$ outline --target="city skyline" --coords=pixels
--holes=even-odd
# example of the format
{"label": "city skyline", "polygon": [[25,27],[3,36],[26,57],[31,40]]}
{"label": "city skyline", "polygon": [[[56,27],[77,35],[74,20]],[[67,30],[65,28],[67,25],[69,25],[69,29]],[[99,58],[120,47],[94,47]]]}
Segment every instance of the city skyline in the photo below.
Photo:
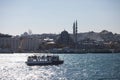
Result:
{"label": "city skyline", "polygon": [[32,33],[36,34],[47,33],[57,33],[57,34],[64,30],[64,29],[71,33],[72,33],[72,30],[73,22],[77,20],[78,24],[78,33],[83,32],[93,31],[98,32],[105,30],[111,31],[114,33],[120,33],[119,31],[120,27],[120,1],[118,0],[70,0],[62,0],[58,1],[54,0],[46,0],[42,1],[36,0],[0,0],[0,33],[4,33],[14,35],[18,35],[29,30],[32,30]]}

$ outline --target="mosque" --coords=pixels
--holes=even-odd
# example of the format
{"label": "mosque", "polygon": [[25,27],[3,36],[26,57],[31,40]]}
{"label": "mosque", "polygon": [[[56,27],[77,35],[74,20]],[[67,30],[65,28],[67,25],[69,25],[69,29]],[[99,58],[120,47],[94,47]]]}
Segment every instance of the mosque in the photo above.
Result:
{"label": "mosque", "polygon": [[77,30],[78,32],[77,28],[78,29],[77,25],[78,27],[77,22],[77,21],[73,23],[73,37],[70,36],[70,35],[66,30],[62,31],[60,35],[59,36],[59,37],[56,42],[59,46],[64,47],[76,47],[77,41]]}

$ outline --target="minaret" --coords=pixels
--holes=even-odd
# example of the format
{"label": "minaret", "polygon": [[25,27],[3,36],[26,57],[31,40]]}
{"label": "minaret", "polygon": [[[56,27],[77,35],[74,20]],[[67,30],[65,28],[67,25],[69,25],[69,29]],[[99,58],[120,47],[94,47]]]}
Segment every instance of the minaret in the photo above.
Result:
{"label": "minaret", "polygon": [[75,34],[76,30],[75,26],[76,26],[74,21],[73,26],[73,39],[75,43],[75,35],[76,33]]}
{"label": "minaret", "polygon": [[77,25],[78,27],[77,21],[76,19],[76,23],[75,26],[76,24],[75,29],[75,43],[77,43],[77,35],[78,29]]}
{"label": "minaret", "polygon": [[73,24],[73,39],[75,43],[75,48],[77,48],[77,36],[78,28],[77,19]]}

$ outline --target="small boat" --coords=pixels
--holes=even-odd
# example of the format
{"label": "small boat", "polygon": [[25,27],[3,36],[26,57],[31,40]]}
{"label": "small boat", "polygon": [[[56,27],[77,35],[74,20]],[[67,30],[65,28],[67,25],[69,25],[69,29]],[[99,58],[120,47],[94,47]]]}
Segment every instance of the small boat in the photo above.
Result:
{"label": "small boat", "polygon": [[26,62],[25,63],[29,66],[40,65],[38,66],[47,65],[56,65],[63,64],[64,61],[59,59],[59,56],[54,56],[56,55],[50,56],[46,55],[48,56],[39,56],[33,55],[35,56],[28,56],[28,58]]}

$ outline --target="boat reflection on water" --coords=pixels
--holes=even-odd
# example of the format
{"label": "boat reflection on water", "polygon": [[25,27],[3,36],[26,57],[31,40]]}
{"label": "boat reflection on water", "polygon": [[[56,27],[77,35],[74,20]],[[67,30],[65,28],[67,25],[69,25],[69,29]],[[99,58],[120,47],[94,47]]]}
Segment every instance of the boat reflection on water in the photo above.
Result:
{"label": "boat reflection on water", "polygon": [[38,66],[49,65],[56,65],[63,64],[64,61],[59,59],[59,56],[55,55],[39,56],[36,55],[32,56],[28,56],[28,58],[26,62],[25,63],[29,66],[40,65]]}

